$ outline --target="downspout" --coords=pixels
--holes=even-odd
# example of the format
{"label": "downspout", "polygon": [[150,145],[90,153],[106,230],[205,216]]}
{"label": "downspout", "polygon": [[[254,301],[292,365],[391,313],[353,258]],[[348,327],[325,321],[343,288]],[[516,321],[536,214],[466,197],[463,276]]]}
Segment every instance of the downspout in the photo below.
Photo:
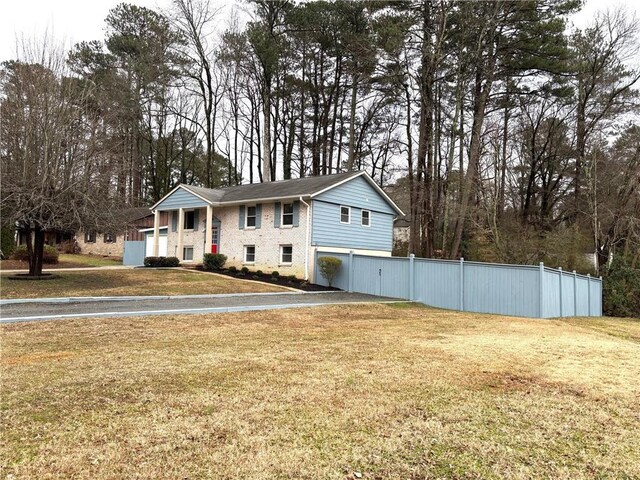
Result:
{"label": "downspout", "polygon": [[299,201],[307,207],[306,223],[305,248],[304,273],[304,278],[306,282],[309,279],[308,270],[309,248],[310,244],[310,230],[311,212],[311,208],[310,204],[309,204],[304,201],[302,196],[300,196]]}

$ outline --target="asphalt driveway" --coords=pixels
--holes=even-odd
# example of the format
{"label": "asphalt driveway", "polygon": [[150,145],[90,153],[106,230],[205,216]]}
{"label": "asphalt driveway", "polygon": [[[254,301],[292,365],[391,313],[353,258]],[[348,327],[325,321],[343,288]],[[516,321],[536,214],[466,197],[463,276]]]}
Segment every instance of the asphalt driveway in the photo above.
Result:
{"label": "asphalt driveway", "polygon": [[394,302],[399,300],[386,297],[380,297],[357,293],[337,292],[323,292],[321,293],[295,293],[224,295],[165,297],[133,297],[97,299],[92,298],[58,299],[48,299],[24,301],[3,301],[0,307],[0,323],[9,323],[77,318],[103,317],[143,316],[152,315],[217,313],[306,307],[336,304]]}

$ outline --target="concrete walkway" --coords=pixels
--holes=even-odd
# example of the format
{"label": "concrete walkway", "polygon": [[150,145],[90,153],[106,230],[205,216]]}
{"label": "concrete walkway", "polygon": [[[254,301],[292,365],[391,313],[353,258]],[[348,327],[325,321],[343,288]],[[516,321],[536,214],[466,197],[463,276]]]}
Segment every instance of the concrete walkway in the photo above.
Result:
{"label": "concrete walkway", "polygon": [[118,297],[85,299],[31,299],[18,303],[14,301],[0,305],[0,323],[10,323],[79,318],[116,317],[218,313],[310,307],[328,305],[362,303],[392,303],[400,300],[356,293],[338,292],[307,292],[303,293],[283,293],[180,296],[174,297],[131,297],[124,299]]}

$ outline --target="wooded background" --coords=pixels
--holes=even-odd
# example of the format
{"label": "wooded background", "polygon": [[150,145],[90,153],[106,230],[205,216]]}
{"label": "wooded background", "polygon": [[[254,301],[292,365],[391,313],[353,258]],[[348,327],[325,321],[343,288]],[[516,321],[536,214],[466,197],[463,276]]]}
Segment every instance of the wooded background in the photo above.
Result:
{"label": "wooded background", "polygon": [[[399,252],[423,256],[521,263],[539,262],[601,274],[616,256],[633,270],[640,265],[640,134],[638,92],[640,45],[638,19],[619,8],[601,12],[583,29],[571,28],[566,20],[582,7],[577,0],[417,1],[251,1],[238,3],[238,9],[216,11],[207,0],[173,0],[169,10],[157,11],[122,3],[105,18],[105,38],[76,44],[70,52],[59,52],[49,39],[21,45],[19,58],[1,65],[1,151],[3,166],[3,220],[46,226],[93,221],[91,213],[110,201],[136,205],[154,203],[180,182],[211,187],[329,174],[354,169],[364,169],[400,203],[412,227],[408,245],[398,245]],[[79,191],[82,195],[65,200],[87,215],[54,214],[61,190]],[[16,200],[34,178],[60,178],[39,186],[37,206]],[[595,267],[587,261],[586,253],[596,253]]]}

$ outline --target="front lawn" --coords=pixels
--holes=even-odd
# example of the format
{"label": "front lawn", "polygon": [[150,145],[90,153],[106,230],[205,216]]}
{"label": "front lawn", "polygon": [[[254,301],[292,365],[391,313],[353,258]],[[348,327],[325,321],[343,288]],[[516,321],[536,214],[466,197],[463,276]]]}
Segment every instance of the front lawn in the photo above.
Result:
{"label": "front lawn", "polygon": [[72,272],[56,272],[61,277],[53,280],[37,281],[11,280],[4,276],[0,278],[0,293],[2,298],[38,298],[80,296],[154,295],[216,294],[233,293],[283,292],[287,291],[279,287],[231,279],[214,275],[185,270],[145,269],[121,269],[117,270],[103,270]]}
{"label": "front lawn", "polygon": [[[122,265],[122,260],[118,258],[78,254],[59,254],[59,264],[44,264],[44,271],[53,269],[68,268],[100,267],[105,266],[113,266]],[[0,260],[0,270],[29,270],[28,262],[9,259],[5,260]]]}
{"label": "front lawn", "polygon": [[70,320],[2,326],[3,430],[0,470],[2,478],[154,479],[265,478],[343,479],[512,478],[640,478],[640,344],[635,336],[640,321],[533,320],[436,310],[407,305],[342,306],[232,314]]}

